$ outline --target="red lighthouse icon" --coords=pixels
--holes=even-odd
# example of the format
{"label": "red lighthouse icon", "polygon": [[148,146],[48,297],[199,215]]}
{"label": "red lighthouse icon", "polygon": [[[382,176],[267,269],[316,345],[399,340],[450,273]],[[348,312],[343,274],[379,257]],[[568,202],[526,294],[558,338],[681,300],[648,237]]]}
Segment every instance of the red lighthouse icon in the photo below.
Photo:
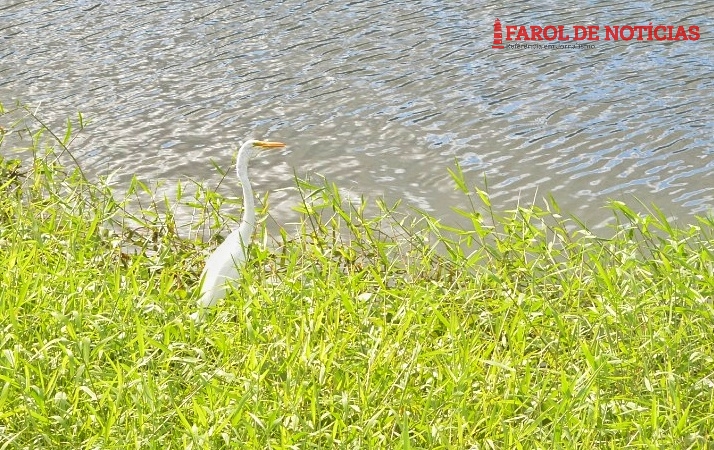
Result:
{"label": "red lighthouse icon", "polygon": [[498,18],[496,18],[494,24],[494,38],[492,48],[497,49],[504,49],[502,38],[502,29],[501,24]]}

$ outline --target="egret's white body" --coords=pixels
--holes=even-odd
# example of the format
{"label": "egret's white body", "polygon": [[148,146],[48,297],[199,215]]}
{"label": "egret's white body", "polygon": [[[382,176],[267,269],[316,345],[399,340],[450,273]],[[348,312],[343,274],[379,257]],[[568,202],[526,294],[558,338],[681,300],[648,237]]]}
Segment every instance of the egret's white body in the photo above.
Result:
{"label": "egret's white body", "polygon": [[274,148],[285,147],[284,143],[253,140],[249,140],[240,147],[237,158],[236,168],[237,176],[242,185],[243,197],[243,214],[241,222],[237,230],[232,231],[225,240],[208,258],[201,277],[201,295],[198,303],[200,307],[204,308],[213,306],[221,299],[225,297],[230,282],[240,278],[240,267],[244,264],[247,257],[247,249],[252,237],[255,227],[255,208],[252,188],[248,176],[248,163],[256,150],[262,148]]}

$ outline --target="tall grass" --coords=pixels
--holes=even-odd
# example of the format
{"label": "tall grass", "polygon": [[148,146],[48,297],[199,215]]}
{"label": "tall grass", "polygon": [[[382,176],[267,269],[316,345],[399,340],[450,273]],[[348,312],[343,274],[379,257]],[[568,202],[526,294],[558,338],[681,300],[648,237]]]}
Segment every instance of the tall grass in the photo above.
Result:
{"label": "tall grass", "polygon": [[[711,218],[697,218],[696,225],[674,226],[658,209],[641,216],[620,202],[609,205],[618,222],[610,239],[598,238],[574,218],[565,217],[553,200],[545,207],[526,207],[503,213],[492,210],[487,192],[470,187],[458,166],[451,171],[456,185],[472,202],[472,208],[460,212],[472,226],[462,229],[449,228],[426,214],[416,219],[400,215],[398,207],[378,202],[378,213],[367,217],[366,202],[346,203],[335,185],[299,180],[301,224],[298,233],[271,237],[261,228],[237,289],[199,325],[188,318],[195,311],[197,278],[211,243],[179,236],[173,212],[177,204],[155,196],[153,188],[135,179],[126,198],[117,199],[101,181],[90,183],[66,155],[81,118],[60,138],[29,116],[36,127],[28,164],[6,159],[0,162],[0,386],[0,448],[581,448],[714,448],[714,277],[714,244]],[[179,190],[177,203],[195,210],[196,229],[219,218],[226,199],[203,188],[187,197]],[[4,137],[21,126],[2,123]]]}

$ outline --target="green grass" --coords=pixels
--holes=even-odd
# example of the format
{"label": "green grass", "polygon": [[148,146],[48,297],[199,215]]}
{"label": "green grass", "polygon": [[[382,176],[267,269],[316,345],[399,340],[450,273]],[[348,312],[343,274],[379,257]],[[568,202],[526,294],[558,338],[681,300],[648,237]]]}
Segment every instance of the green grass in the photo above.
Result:
{"label": "green grass", "polygon": [[[238,288],[199,325],[188,318],[195,311],[197,278],[206,254],[216,244],[179,236],[173,213],[179,204],[194,211],[196,231],[214,219],[226,220],[216,209],[235,210],[230,201],[197,185],[194,195],[180,189],[175,204],[153,196],[153,189],[135,180],[125,198],[116,200],[102,182],[90,183],[67,157],[74,129],[59,138],[39,125],[30,143],[33,159],[23,164],[5,158],[0,162],[0,391],[0,449],[75,448],[502,448],[714,448],[714,243],[711,218],[697,218],[696,225],[674,226],[657,210],[641,216],[620,202],[609,205],[618,222],[609,239],[598,238],[574,218],[565,218],[554,203],[499,214],[490,207],[487,192],[469,187],[458,167],[452,171],[455,183],[474,204],[461,215],[472,225],[467,229],[448,228],[425,214],[416,221],[400,215],[396,207],[378,203],[374,216],[367,216],[365,203],[346,204],[333,184],[300,182],[302,225],[298,234],[282,233],[274,243],[261,228]],[[2,125],[1,138],[20,131],[19,123]]]}

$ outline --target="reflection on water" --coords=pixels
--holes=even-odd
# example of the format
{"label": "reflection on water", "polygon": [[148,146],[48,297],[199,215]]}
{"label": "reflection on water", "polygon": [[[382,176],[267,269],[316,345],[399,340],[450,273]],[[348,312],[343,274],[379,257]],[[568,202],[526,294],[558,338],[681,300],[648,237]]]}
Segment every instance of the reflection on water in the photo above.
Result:
{"label": "reflection on water", "polygon": [[[595,227],[610,215],[601,208],[607,198],[656,202],[664,211],[682,220],[714,209],[714,159],[711,105],[714,101],[712,21],[708,2],[654,4],[640,2],[636,8],[622,2],[567,9],[554,1],[508,9],[470,2],[354,2],[128,2],[0,2],[0,101],[18,100],[40,106],[41,115],[60,127],[66,117],[81,111],[93,121],[89,131],[75,148],[89,172],[102,173],[118,170],[120,185],[136,174],[144,180],[192,178],[218,181],[211,158],[226,168],[239,141],[249,136],[283,140],[290,149],[255,159],[251,175],[257,191],[271,190],[273,216],[287,219],[296,199],[285,187],[293,186],[292,175],[322,174],[352,195],[387,196],[457,222],[452,206],[464,207],[465,200],[455,191],[446,169],[459,161],[474,185],[482,186],[486,178],[497,208],[508,208],[553,194],[562,208],[581,217]],[[704,31],[697,42],[597,42],[588,50],[491,50],[494,18],[513,24],[697,24]]]}

